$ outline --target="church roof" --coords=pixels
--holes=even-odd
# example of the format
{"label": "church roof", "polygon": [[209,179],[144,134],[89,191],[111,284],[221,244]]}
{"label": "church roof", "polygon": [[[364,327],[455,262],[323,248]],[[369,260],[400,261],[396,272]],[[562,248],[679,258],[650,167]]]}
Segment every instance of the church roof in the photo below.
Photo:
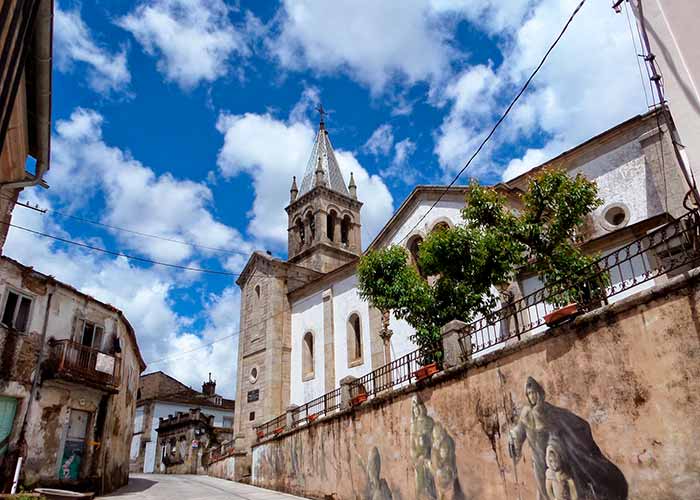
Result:
{"label": "church roof", "polygon": [[321,121],[311,154],[301,184],[298,195],[300,197],[313,189],[317,184],[317,178],[316,171],[320,168],[323,172],[323,179],[325,186],[337,192],[346,196],[350,196],[339,167],[326,129],[323,121]]}

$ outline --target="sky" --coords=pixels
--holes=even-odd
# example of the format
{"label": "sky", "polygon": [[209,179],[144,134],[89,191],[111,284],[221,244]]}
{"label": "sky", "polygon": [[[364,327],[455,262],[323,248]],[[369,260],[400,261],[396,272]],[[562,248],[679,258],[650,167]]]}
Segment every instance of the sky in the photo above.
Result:
{"label": "sky", "polygon": [[[325,122],[346,182],[353,171],[362,202],[363,245],[367,245],[416,184],[447,183],[459,171],[559,33],[578,0],[301,0],[274,2],[207,0],[57,0],[55,9],[51,169],[46,178],[50,189],[26,189],[19,199],[49,210],[45,214],[17,206],[12,223],[71,240],[170,264],[240,273],[253,249],[268,250],[280,258],[286,258],[286,213],[292,176],[302,177],[318,125],[317,104],[329,111]],[[149,371],[163,370],[197,389],[211,371],[221,395],[234,397],[240,298],[235,276],[184,271],[100,253],[11,228],[4,253],[122,309],[134,327]],[[647,109],[633,38],[625,13],[615,14],[606,0],[588,0],[520,102],[459,182],[493,183],[508,179]],[[83,222],[69,216],[92,220],[112,227]]]}

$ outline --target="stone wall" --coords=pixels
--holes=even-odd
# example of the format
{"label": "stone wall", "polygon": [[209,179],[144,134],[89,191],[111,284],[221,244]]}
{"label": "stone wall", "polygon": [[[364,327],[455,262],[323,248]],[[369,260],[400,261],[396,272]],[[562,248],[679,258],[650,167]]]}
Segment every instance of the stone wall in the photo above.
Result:
{"label": "stone wall", "polygon": [[673,279],[668,283],[580,317],[572,323],[434,377],[428,385],[406,388],[374,399],[354,410],[348,410],[256,445],[253,450],[253,484],[316,498],[359,499],[536,499],[550,499],[577,498],[566,491],[576,490],[578,499],[695,499],[700,488],[700,337],[699,297],[700,281],[697,273]]}

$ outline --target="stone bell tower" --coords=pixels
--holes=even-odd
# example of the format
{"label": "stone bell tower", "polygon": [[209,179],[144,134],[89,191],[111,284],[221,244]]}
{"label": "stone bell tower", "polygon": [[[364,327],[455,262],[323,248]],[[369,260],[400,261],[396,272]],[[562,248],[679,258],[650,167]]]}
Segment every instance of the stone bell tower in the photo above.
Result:
{"label": "stone bell tower", "polygon": [[290,204],[285,208],[288,215],[288,261],[316,271],[327,273],[354,259],[361,254],[361,235],[360,212],[362,204],[357,198],[357,189],[352,173],[346,186],[335,156],[323,118],[324,112],[320,107],[321,119],[313,148],[300,188],[294,177],[290,191]]}

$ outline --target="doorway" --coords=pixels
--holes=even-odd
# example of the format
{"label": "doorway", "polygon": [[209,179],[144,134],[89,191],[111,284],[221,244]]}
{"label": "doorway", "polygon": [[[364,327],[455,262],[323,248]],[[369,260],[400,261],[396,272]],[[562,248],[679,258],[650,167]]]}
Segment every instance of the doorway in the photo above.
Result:
{"label": "doorway", "polygon": [[75,480],[79,479],[80,471],[85,451],[87,432],[90,413],[85,411],[80,410],[70,409],[69,422],[61,460],[59,467],[58,474],[58,479],[66,479]]}

